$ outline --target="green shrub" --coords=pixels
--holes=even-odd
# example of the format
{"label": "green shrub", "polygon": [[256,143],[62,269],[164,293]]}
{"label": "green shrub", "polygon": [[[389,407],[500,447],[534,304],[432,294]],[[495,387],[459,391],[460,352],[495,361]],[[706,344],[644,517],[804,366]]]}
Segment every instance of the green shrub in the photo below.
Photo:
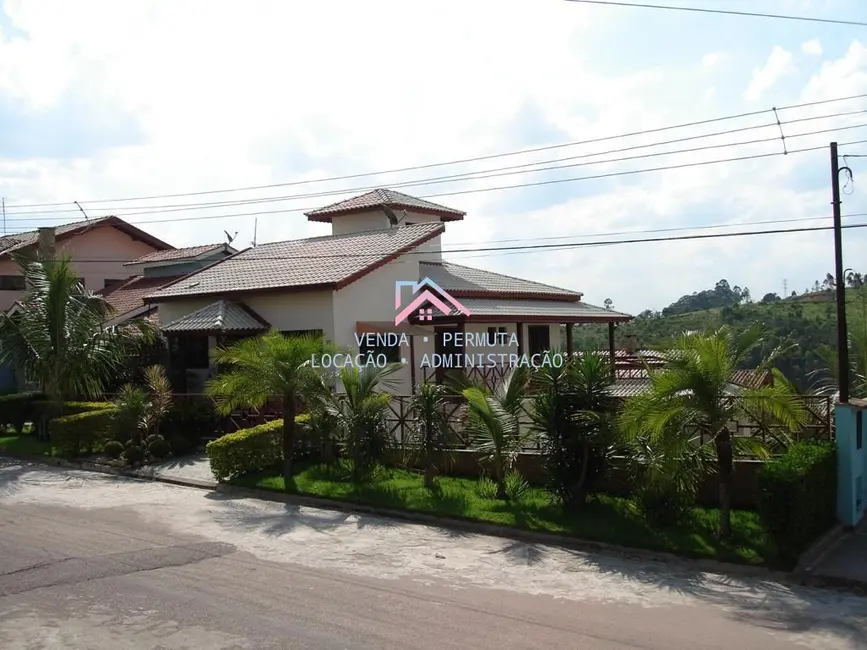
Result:
{"label": "green shrub", "polygon": [[144,461],[145,457],[145,450],[142,446],[136,445],[128,445],[124,451],[123,456],[130,465],[135,465]]}
{"label": "green shrub", "polygon": [[190,440],[183,436],[175,435],[168,440],[173,454],[177,456],[187,454],[192,450],[193,446]]}
{"label": "green shrub", "polygon": [[149,447],[152,442],[159,440],[164,440],[163,436],[159,434],[151,434],[145,438],[144,443],[144,447]]}
{"label": "green shrub", "polygon": [[20,392],[0,396],[0,426],[13,428],[17,434],[21,434],[26,423],[36,421],[36,415],[39,404],[46,398],[43,394],[36,392]]}
{"label": "green shrub", "polygon": [[271,468],[282,460],[282,419],[230,433],[206,444],[206,452],[209,458],[212,472],[217,481],[229,480],[250,472]]}
{"label": "green shrub", "polygon": [[111,459],[116,459],[120,457],[124,450],[124,446],[121,442],[114,440],[110,440],[103,445],[103,450]]}
{"label": "green shrub", "polygon": [[219,418],[211,401],[204,399],[199,400],[177,399],[173,403],[161,425],[161,431],[169,438],[181,436],[188,440],[193,446],[197,445],[202,438],[213,436],[219,427]]}
{"label": "green shrub", "polygon": [[147,450],[155,459],[162,459],[168,456],[172,450],[168,442],[159,435],[153,435],[148,437]]}
{"label": "green shrub", "polygon": [[63,408],[63,415],[69,415],[86,412],[103,410],[116,408],[112,402],[99,401],[101,402],[77,401],[69,401],[64,403]]}
{"label": "green shrub", "polygon": [[48,424],[50,437],[53,445],[64,458],[74,458],[84,453],[91,453],[109,438],[112,428],[114,409],[101,409],[68,415],[53,419]]}
{"label": "green shrub", "polygon": [[819,442],[800,442],[791,446],[785,455],[766,464],[759,474],[757,510],[765,532],[774,544],[780,559],[793,564],[802,552],[806,550],[813,541],[834,523],[836,508],[836,451],[833,442]]}

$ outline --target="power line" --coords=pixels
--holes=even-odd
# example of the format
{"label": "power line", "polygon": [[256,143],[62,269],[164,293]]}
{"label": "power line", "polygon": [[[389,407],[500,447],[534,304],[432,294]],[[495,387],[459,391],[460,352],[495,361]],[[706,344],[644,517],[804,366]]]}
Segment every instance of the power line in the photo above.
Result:
{"label": "power line", "polygon": [[[490,240],[485,243],[492,244],[520,242],[530,242],[564,240],[577,238],[600,237],[613,237],[640,234],[654,234],[658,233],[713,229],[760,225],[768,225],[814,221],[828,218],[821,216],[801,217],[780,219],[732,222],[719,224],[691,225],[649,229],[612,231],[600,233],[593,233],[577,235],[562,235],[542,237]],[[99,257],[90,257],[79,261],[98,263],[96,262],[126,262],[129,258]],[[867,217],[867,213],[852,213],[842,215],[842,218],[848,219],[862,217]],[[451,246],[469,246],[475,244],[472,242],[454,242]],[[454,251],[444,247],[442,252],[446,254]]]}
{"label": "power line", "polygon": [[619,2],[606,0],[566,0],[572,2],[599,5],[640,8],[668,10],[715,14],[788,20],[819,23],[855,26],[867,26],[866,22],[832,19],[826,19],[802,16],[748,12],[729,10],[711,9],[691,7]]}
{"label": "power line", "polygon": [[[474,253],[478,252],[507,254],[511,252],[527,252],[543,250],[565,250],[577,248],[644,243],[653,243],[723,238],[741,236],[783,234],[832,230],[834,226],[815,226],[798,228],[758,230],[759,231],[747,230],[724,233],[716,233],[681,235],[646,238],[621,239],[596,242],[575,242],[510,246],[483,247],[443,250],[442,254],[467,253]],[[254,264],[263,261],[283,261],[313,259],[319,260],[336,259],[375,258],[377,254],[365,253],[342,253],[330,255],[317,254],[313,255],[271,255],[257,254],[242,261]],[[106,259],[83,258],[71,260],[74,264],[83,263],[106,263]],[[405,252],[403,255],[429,255],[430,251],[416,250]],[[867,223],[845,224],[842,228],[867,228]],[[260,251],[267,244],[258,246]],[[241,260],[236,258],[236,263]]]}
{"label": "power line", "polygon": [[[196,196],[243,191],[251,191],[346,180],[456,165],[527,154],[626,138],[653,134],[677,129],[701,126],[718,122],[741,119],[770,113],[817,106],[832,103],[848,101],[867,97],[867,93],[776,107],[737,114],[620,134],[558,144],[442,162],[347,175],[263,185],[219,189],[203,191],[108,199],[96,199],[82,202],[87,204],[120,202]],[[12,205],[6,207],[13,208],[32,208],[65,206],[71,202],[55,202]]]}
{"label": "power line", "polygon": [[[521,174],[551,171],[649,158],[698,152],[707,150],[774,142],[782,138],[776,136],[731,143],[721,143],[671,151],[662,151],[603,160],[597,160],[528,169],[520,169],[526,167],[575,160],[662,146],[683,142],[729,135],[742,132],[778,126],[776,121],[764,124],[657,142],[592,153],[587,153],[556,160],[542,161],[473,172],[392,183],[389,188],[408,188],[447,183],[478,180]],[[136,212],[135,207],[106,207],[101,209],[107,212],[133,210],[120,215],[125,216],[210,209],[220,207],[260,204],[328,196],[338,196],[348,193],[360,193],[373,190],[379,186],[363,186],[359,187],[282,196],[227,201],[146,206]],[[866,114],[866,109],[793,119],[787,122],[786,126],[797,123]],[[16,216],[74,212],[78,209],[67,208],[12,213]],[[861,127],[851,126],[788,135],[790,139]],[[18,222],[24,219],[11,219]]]}
{"label": "power line", "polygon": [[[482,193],[495,191],[552,185],[562,183],[628,176],[638,174],[691,168],[724,163],[764,159],[770,157],[815,151],[825,149],[826,145],[789,150],[786,154],[777,152],[679,164],[634,170],[548,180],[526,183],[422,195],[418,198],[431,198]],[[310,211],[316,208],[306,207],[304,208],[292,208],[217,215],[205,215],[186,218],[182,221],[212,220],[273,214],[284,214]],[[144,220],[129,222],[138,225],[156,223],[178,223],[178,218]],[[842,146],[867,143],[867,139],[841,143]],[[42,218],[22,219],[18,221],[40,221],[53,220],[57,218]],[[855,125],[855,126],[829,130],[834,131],[852,128],[862,128],[867,125]],[[152,214],[152,212],[128,213],[124,217],[133,216],[137,214]]]}

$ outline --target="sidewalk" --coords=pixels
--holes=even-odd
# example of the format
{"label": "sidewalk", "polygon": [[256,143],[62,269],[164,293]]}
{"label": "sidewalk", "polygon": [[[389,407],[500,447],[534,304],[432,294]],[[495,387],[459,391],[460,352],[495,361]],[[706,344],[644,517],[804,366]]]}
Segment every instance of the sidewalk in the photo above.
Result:
{"label": "sidewalk", "polygon": [[164,480],[175,483],[185,483],[194,485],[198,487],[217,487],[217,482],[213,477],[207,455],[202,451],[191,455],[169,460],[159,464],[145,467],[130,472],[141,477]]}
{"label": "sidewalk", "polygon": [[851,585],[859,584],[867,588],[867,518],[858,525],[858,527],[843,538],[832,548],[828,552],[810,572],[814,576],[835,583]]}

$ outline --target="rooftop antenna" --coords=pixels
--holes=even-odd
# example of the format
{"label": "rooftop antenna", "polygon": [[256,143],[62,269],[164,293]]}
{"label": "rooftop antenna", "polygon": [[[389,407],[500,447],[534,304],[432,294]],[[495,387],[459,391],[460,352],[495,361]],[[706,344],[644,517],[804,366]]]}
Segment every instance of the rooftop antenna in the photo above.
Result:
{"label": "rooftop antenna", "polygon": [[381,206],[383,211],[386,215],[389,221],[391,227],[395,227],[399,225],[407,216],[406,210],[402,210],[402,217],[399,219],[392,209],[387,205],[384,204]]}
{"label": "rooftop antenna", "polygon": [[238,235],[238,231],[235,232],[234,235],[230,235],[225,229],[224,232],[227,238],[227,245],[231,245],[234,240],[237,236]]}
{"label": "rooftop antenna", "polygon": [[5,237],[7,234],[6,217],[5,202],[5,198],[0,199],[0,209],[2,209],[3,229],[3,233]]}
{"label": "rooftop antenna", "polygon": [[78,201],[74,201],[75,204],[85,217],[85,220],[89,221],[89,218],[85,211],[79,203]]}
{"label": "rooftop antenna", "polygon": [[253,239],[251,243],[252,247],[256,247],[257,243],[257,233],[258,219],[257,217],[254,221],[254,234]]}

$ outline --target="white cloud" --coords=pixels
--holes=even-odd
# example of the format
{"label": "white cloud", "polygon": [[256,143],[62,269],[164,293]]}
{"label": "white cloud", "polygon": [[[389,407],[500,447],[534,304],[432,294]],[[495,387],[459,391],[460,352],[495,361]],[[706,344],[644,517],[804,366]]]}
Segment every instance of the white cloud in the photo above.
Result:
{"label": "white cloud", "polygon": [[781,78],[794,70],[792,63],[793,58],[790,52],[777,45],[772,50],[767,60],[763,66],[754,70],[751,80],[743,95],[747,101],[756,101],[761,98],[762,94],[776,84]]}
{"label": "white cloud", "polygon": [[801,49],[804,54],[815,56],[821,56],[823,52],[819,39],[815,38],[805,42],[801,44]]}
{"label": "white cloud", "polygon": [[728,54],[724,52],[711,52],[704,55],[701,60],[702,64],[705,68],[714,68],[723,62],[728,59]]}
{"label": "white cloud", "polygon": [[[711,103],[738,96],[714,66],[723,56],[705,54],[702,70],[651,67],[639,58],[628,61],[629,72],[600,69],[585,43],[591,35],[607,34],[606,13],[558,0],[413,3],[394,1],[292,3],[262,0],[249,13],[226,1],[170,3],[124,2],[31,3],[7,1],[5,10],[27,39],[0,36],[0,90],[44,112],[71,90],[96,95],[107,109],[130,112],[142,124],[143,142],[94,154],[77,161],[0,158],[0,189],[6,197],[11,224],[18,218],[14,204],[155,195],[306,180],[478,156],[521,147],[521,125],[514,120],[528,104],[543,128],[560,132],[557,140],[585,140],[741,112]],[[686,224],[753,221],[821,216],[828,212],[828,191],[799,192],[797,179],[808,171],[827,182],[827,153],[692,167],[617,179],[433,198],[469,212],[464,222],[449,225],[446,246],[485,246],[490,242],[682,227]],[[634,312],[663,305],[725,277],[757,294],[778,290],[783,276],[798,289],[824,274],[832,262],[823,233],[626,245],[514,254],[479,253],[451,256],[480,266],[581,290],[592,303],[611,297],[617,307]],[[768,122],[769,116],[652,134],[466,165],[378,177],[223,194],[87,205],[90,214],[135,212],[148,207],[305,194],[458,173],[629,147]],[[224,227],[245,243],[253,237],[253,217],[189,221],[193,217],[275,210],[297,210],[258,217],[259,242],[326,233],[327,226],[307,223],[299,210],[332,202],[340,196],[311,196],[276,202],[128,216],[158,236],[181,245],[221,240]],[[780,151],[780,140],[743,146],[736,143],[780,136],[775,127],[658,147],[657,153],[718,144],[730,147],[564,170],[566,176],[582,176]],[[789,104],[867,92],[867,49],[856,40],[840,60],[826,62]],[[405,189],[416,196],[531,182],[543,175],[528,174]],[[757,99],[791,68],[791,54],[777,46],[749,84]],[[797,134],[861,120],[852,116],[784,126],[790,148],[827,144],[834,134],[797,138]],[[780,113],[782,121],[858,108],[851,104]],[[529,197],[548,207],[503,215],[500,209]],[[862,197],[847,197],[846,211],[867,212]],[[749,79],[754,60],[735,81],[741,86]],[[859,137],[853,130],[839,134],[840,142]],[[639,149],[602,158],[643,154]],[[849,242],[866,243],[850,230]],[[53,216],[77,219],[73,211]]]}

